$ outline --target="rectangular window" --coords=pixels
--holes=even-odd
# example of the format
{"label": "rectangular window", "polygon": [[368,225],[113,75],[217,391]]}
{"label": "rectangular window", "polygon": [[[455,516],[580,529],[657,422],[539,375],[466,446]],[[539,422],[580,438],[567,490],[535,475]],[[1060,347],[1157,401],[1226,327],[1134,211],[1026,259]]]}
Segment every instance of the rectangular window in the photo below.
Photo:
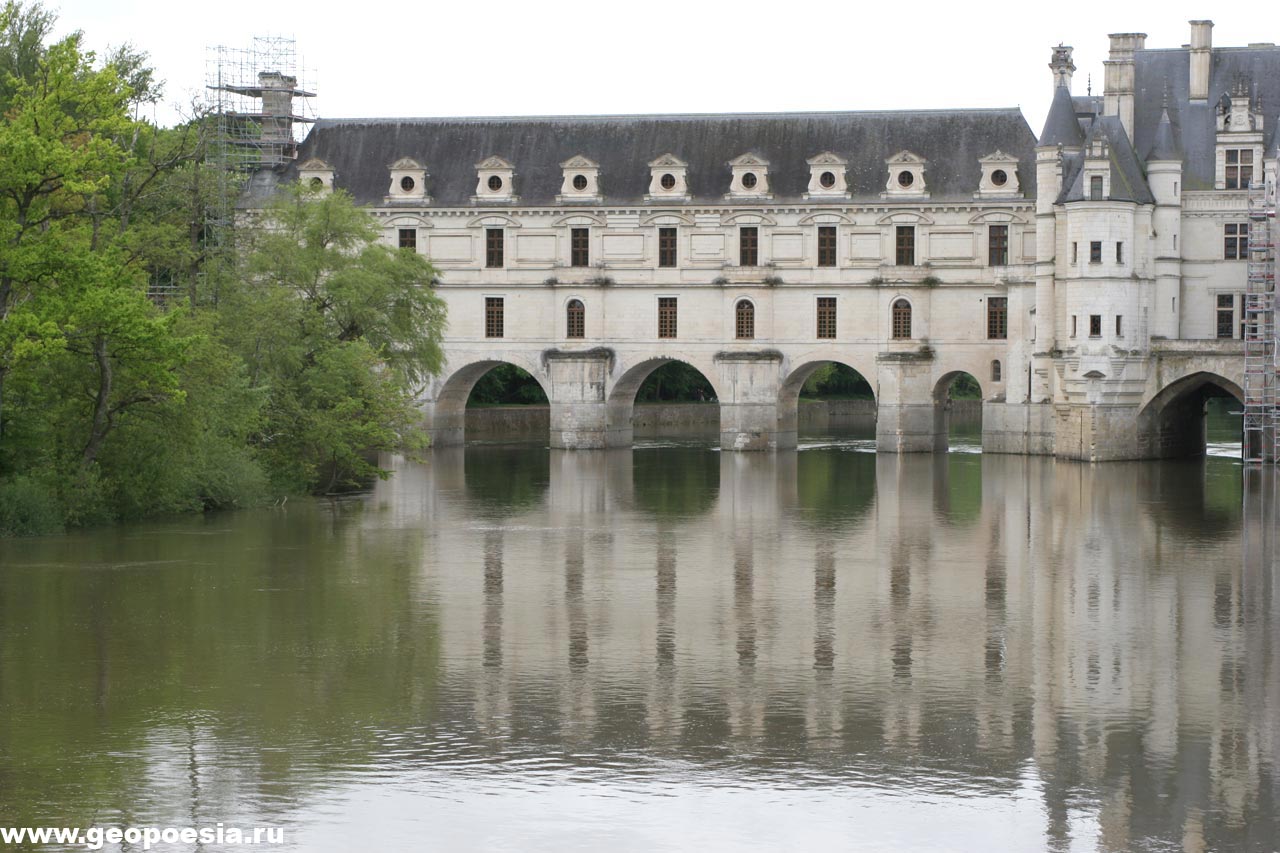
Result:
{"label": "rectangular window", "polygon": [[1117,338],[1123,337],[1123,317],[1120,315],[1116,315],[1115,320],[1115,334]]}
{"label": "rectangular window", "polygon": [[816,301],[817,311],[816,336],[820,339],[836,339],[836,326],[837,310],[835,297],[818,297]]}
{"label": "rectangular window", "polygon": [[740,227],[740,265],[744,267],[753,267],[758,265],[758,229],[754,226]]}
{"label": "rectangular window", "polygon": [[1095,175],[1090,177],[1090,200],[1103,200],[1103,177],[1099,175]]}
{"label": "rectangular window", "polygon": [[485,337],[490,338],[502,338],[504,334],[504,299],[500,297],[485,297]]}
{"label": "rectangular window", "polygon": [[1090,326],[1089,333],[1090,337],[1101,337],[1102,333],[1102,315],[1090,315]]}
{"label": "rectangular window", "polygon": [[1076,264],[1078,261],[1078,242],[1072,242],[1071,247],[1071,260],[1072,264]]}
{"label": "rectangular window", "polygon": [[1008,324],[1007,297],[987,297],[987,338],[992,339],[1007,339],[1008,331]]}
{"label": "rectangular window", "polygon": [[1115,255],[1116,263],[1123,263],[1123,242],[1116,242],[1115,247]]}
{"label": "rectangular window", "polygon": [[677,338],[677,297],[659,297],[658,302],[658,338]]}
{"label": "rectangular window", "polygon": [[915,226],[896,226],[896,265],[915,265]]}
{"label": "rectangular window", "polygon": [[1090,263],[1101,263],[1102,253],[1102,241],[1090,241]]}
{"label": "rectangular window", "polygon": [[673,227],[663,227],[658,229],[658,267],[677,267],[677,229]]}
{"label": "rectangular window", "polygon": [[818,254],[817,263],[819,267],[837,267],[837,228],[833,226],[818,226]]}
{"label": "rectangular window", "polygon": [[571,267],[586,267],[590,265],[589,238],[589,228],[571,228]]}
{"label": "rectangular window", "polygon": [[486,268],[502,268],[504,264],[504,229],[498,228],[488,228],[486,232]]}
{"label": "rectangular window", "polygon": [[1226,223],[1224,227],[1224,259],[1231,260],[1246,260],[1248,253],[1248,243],[1249,223]]}
{"label": "rectangular window", "polygon": [[1071,315],[1071,332],[1070,337],[1075,338],[1077,335],[1077,319],[1078,319],[1076,315]]}
{"label": "rectangular window", "polygon": [[990,225],[989,230],[989,266],[1004,266],[1008,264],[1008,225]]}
{"label": "rectangular window", "polygon": [[417,228],[400,228],[398,231],[398,248],[405,249],[416,251],[417,243]]}
{"label": "rectangular window", "polygon": [[1235,298],[1234,294],[1218,294],[1216,298],[1217,311],[1216,324],[1216,337],[1229,339],[1234,337],[1234,306]]}
{"label": "rectangular window", "polygon": [[1252,183],[1253,169],[1253,149],[1225,149],[1225,156],[1226,163],[1225,182],[1225,189],[1248,189]]}

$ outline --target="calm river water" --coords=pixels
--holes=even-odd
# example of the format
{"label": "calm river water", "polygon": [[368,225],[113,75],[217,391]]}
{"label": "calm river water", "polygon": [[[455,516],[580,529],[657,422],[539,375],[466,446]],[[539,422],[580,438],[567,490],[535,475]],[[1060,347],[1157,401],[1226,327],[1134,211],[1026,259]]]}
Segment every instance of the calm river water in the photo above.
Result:
{"label": "calm river water", "polygon": [[667,441],[630,451],[560,452],[534,446],[438,450],[426,464],[395,463],[395,476],[366,496],[0,544],[0,826],[282,826],[288,850],[1274,850],[1280,837],[1280,596],[1273,548],[1275,488],[1224,455],[1189,462],[1086,465],[980,454],[962,441],[950,455],[875,456],[864,437],[828,436],[779,455],[729,454]]}

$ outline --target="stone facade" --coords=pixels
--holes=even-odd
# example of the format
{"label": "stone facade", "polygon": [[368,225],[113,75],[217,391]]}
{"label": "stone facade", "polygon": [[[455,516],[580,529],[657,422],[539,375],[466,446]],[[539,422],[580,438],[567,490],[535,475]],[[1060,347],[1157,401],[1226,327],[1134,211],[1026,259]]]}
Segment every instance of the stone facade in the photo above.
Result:
{"label": "stone facade", "polygon": [[387,242],[427,255],[441,272],[438,290],[449,306],[445,370],[424,392],[425,419],[437,445],[462,441],[469,388],[495,363],[510,362],[532,373],[550,398],[552,447],[627,446],[635,393],[651,371],[675,358],[699,368],[717,392],[723,448],[750,450],[794,447],[800,386],[818,365],[840,361],[861,373],[876,392],[878,448],[887,451],[929,451],[946,447],[946,390],[956,375],[969,372],[983,389],[985,449],[1093,460],[1151,457],[1197,451],[1205,395],[1240,393],[1243,369],[1241,330],[1246,261],[1224,237],[1246,220],[1247,182],[1275,181],[1280,48],[1212,48],[1209,22],[1193,22],[1192,47],[1149,51],[1141,34],[1113,34],[1103,96],[1073,97],[1071,47],[1052,53],[1053,107],[1038,140],[1017,109],[779,115],[320,121],[302,145],[295,177],[352,193],[383,226]]}

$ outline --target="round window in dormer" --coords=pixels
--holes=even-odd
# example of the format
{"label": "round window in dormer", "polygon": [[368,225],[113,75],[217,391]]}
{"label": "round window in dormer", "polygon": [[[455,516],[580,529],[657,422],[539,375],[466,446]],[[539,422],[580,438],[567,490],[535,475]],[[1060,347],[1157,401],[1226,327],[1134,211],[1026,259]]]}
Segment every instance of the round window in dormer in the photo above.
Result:
{"label": "round window in dormer", "polygon": [[324,186],[324,181],[319,177],[312,177],[309,182],[309,186],[314,189],[318,189]]}
{"label": "round window in dormer", "polygon": [[742,185],[744,188],[749,190],[755,188],[757,184],[757,176],[753,173],[749,172],[744,174],[741,180]]}
{"label": "round window in dormer", "polygon": [[914,175],[909,171],[901,171],[897,177],[898,184],[904,188],[910,187],[914,182]]}
{"label": "round window in dormer", "polygon": [[993,185],[999,187],[1003,186],[1007,183],[1008,177],[1005,171],[997,169],[991,173],[991,181]]}
{"label": "round window in dormer", "polygon": [[497,192],[501,190],[503,186],[503,179],[495,174],[488,179],[487,185],[490,191]]}
{"label": "round window in dormer", "polygon": [[827,171],[821,174],[819,179],[821,187],[828,189],[834,187],[836,180],[834,173]]}
{"label": "round window in dormer", "polygon": [[661,187],[665,190],[673,190],[676,184],[676,179],[674,175],[670,173],[661,175],[660,182]]}
{"label": "round window in dormer", "polygon": [[585,191],[588,185],[588,181],[585,175],[579,174],[574,177],[572,183],[575,190],[580,191]]}
{"label": "round window in dormer", "polygon": [[404,176],[400,182],[400,187],[402,191],[408,193],[413,191],[416,185],[416,183],[413,178],[409,176]]}

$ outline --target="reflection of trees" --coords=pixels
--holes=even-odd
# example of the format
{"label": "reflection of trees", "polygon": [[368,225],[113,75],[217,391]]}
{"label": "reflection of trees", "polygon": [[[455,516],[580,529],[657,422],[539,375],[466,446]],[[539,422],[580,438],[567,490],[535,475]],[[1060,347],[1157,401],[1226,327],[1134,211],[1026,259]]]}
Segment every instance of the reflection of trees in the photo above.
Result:
{"label": "reflection of trees", "polygon": [[362,529],[361,504],[291,503],[289,511],[222,516],[201,529],[188,523],[137,534],[126,530],[26,546],[22,556],[33,568],[0,571],[0,798],[10,825],[89,825],[106,814],[153,815],[156,804],[181,810],[164,816],[222,820],[234,803],[267,795],[283,803],[295,788],[322,781],[335,768],[365,764],[378,745],[376,733],[431,719],[440,651],[436,622],[414,604],[421,550],[421,532],[383,529],[372,535]]}
{"label": "reflection of trees", "polygon": [[664,448],[634,452],[633,460],[634,496],[637,508],[658,515],[681,516],[698,516],[706,513],[714,503],[719,490],[720,470],[719,454],[698,448]]}
{"label": "reflection of trees", "polygon": [[468,497],[482,510],[506,512],[522,511],[534,506],[542,501],[550,484],[549,453],[546,449],[523,447],[474,446],[465,448],[464,477]]}
{"label": "reflection of trees", "polygon": [[835,525],[851,525],[863,519],[873,505],[875,497],[876,459],[875,454],[850,452],[834,448],[814,448],[796,454],[797,519],[804,523],[824,527]]}

